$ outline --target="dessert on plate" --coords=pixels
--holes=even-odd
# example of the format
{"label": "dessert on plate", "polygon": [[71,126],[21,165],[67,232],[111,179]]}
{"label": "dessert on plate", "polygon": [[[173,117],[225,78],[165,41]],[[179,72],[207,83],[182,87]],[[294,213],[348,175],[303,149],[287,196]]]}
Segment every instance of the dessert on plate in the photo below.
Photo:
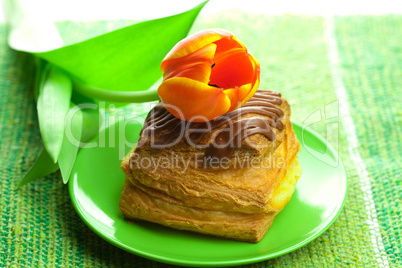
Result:
{"label": "dessert on plate", "polygon": [[[211,32],[203,32],[194,39],[211,35],[216,36],[208,41],[214,46],[212,53],[194,55],[209,45],[203,43],[174,58],[167,56],[161,66],[167,61],[174,66],[175,70],[188,70],[198,65],[196,72],[206,71],[210,79],[200,78],[195,82],[186,84],[188,79],[198,79],[195,75],[185,76],[183,71],[176,72],[179,76],[172,75],[171,66],[165,66],[164,80],[160,96],[162,101],[151,110],[146,119],[137,145],[122,161],[121,167],[126,177],[121,195],[119,207],[123,215],[129,219],[153,222],[177,229],[201,233],[240,241],[257,242],[263,238],[276,216],[290,200],[301,172],[297,156],[300,146],[290,122],[290,108],[288,102],[277,92],[257,89],[259,80],[259,66],[244,50],[244,45],[224,30],[214,30]],[[239,72],[233,67],[237,60],[246,65],[244,61],[245,57],[251,62],[243,73],[250,73],[241,79],[231,78],[217,67],[218,74],[214,74],[215,65],[225,65],[223,58],[231,63],[223,69],[229,69],[229,73]],[[208,96],[199,100],[191,98],[191,92],[197,90]],[[166,82],[173,77],[185,78],[184,87],[182,80],[172,86]],[[175,49],[182,52],[183,48],[189,48],[186,40]],[[199,68],[199,62],[209,64],[208,69]],[[182,94],[173,98],[176,87]],[[219,55],[225,50],[226,56]]]}

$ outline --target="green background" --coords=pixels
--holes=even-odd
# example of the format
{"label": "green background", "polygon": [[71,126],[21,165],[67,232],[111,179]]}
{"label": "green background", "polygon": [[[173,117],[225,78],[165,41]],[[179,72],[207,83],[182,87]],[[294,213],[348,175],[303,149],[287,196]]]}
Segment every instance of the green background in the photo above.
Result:
{"label": "green background", "polygon": [[[147,260],[125,252],[107,243],[93,233],[81,220],[71,204],[67,186],[62,183],[60,173],[56,173],[15,190],[18,182],[39,154],[42,146],[38,125],[33,92],[35,66],[33,58],[28,54],[14,51],[7,47],[7,29],[3,24],[0,28],[0,101],[0,267],[53,267],[57,266],[92,267],[160,267],[160,263]],[[402,266],[401,247],[401,203],[402,189],[401,180],[402,98],[402,46],[402,15],[383,16],[348,16],[335,18],[335,37],[339,52],[341,74],[347,93],[351,116],[356,127],[358,147],[369,177],[384,250],[383,254],[391,267]],[[332,78],[325,33],[325,19],[321,17],[303,16],[275,16],[249,15],[239,11],[200,17],[195,23],[192,32],[205,28],[220,27],[232,31],[261,63],[261,88],[280,91],[291,103],[293,120],[302,123],[314,112],[337,100],[337,96]],[[371,240],[364,197],[360,184],[361,179],[348,148],[347,132],[341,123],[342,118],[338,117],[328,121],[314,124],[312,128],[328,139],[338,149],[348,174],[349,191],[344,208],[336,222],[320,237],[308,245],[289,254],[260,263],[254,264],[249,267],[324,267],[354,267],[358,266],[377,267],[376,253]],[[63,38],[67,43],[125,25],[127,21],[78,24],[69,22],[57,24]],[[334,135],[327,136],[326,123],[339,123],[339,146]],[[83,26],[87,30],[82,34],[70,34]]]}

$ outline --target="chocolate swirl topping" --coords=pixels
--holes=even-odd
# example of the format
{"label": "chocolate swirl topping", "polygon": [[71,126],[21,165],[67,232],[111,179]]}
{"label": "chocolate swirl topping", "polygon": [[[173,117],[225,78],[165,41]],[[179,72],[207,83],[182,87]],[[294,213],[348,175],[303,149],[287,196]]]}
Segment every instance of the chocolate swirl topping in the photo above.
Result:
{"label": "chocolate swirl topping", "polygon": [[211,121],[199,123],[197,122],[188,122],[178,119],[165,109],[162,102],[153,108],[148,115],[142,130],[138,146],[144,145],[149,140],[152,149],[162,149],[176,144],[184,139],[188,145],[198,148],[205,148],[205,157],[216,157],[218,158],[229,157],[237,147],[240,147],[243,140],[255,134],[261,134],[271,141],[275,140],[275,134],[272,129],[284,130],[284,125],[280,120],[284,115],[283,111],[279,107],[282,103],[281,94],[277,92],[262,90],[258,90],[251,99],[239,108],[231,112],[225,114]]}

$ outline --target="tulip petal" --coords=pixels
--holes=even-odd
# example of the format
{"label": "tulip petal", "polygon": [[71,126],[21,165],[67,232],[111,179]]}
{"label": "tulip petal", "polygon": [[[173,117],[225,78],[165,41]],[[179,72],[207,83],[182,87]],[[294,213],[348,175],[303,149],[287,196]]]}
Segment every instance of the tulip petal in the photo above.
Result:
{"label": "tulip petal", "polygon": [[223,38],[214,42],[218,47],[216,54],[219,54],[224,53],[236,48],[241,49],[245,51],[247,51],[247,50],[243,43],[237,40],[238,39],[234,36],[231,38]]}
{"label": "tulip petal", "polygon": [[183,57],[196,51],[204,47],[205,46],[223,38],[232,38],[233,34],[228,31],[221,29],[206,29],[208,30],[203,30],[189,36],[177,43],[172,49],[166,56],[163,61]]}
{"label": "tulip petal", "polygon": [[167,110],[173,114],[176,117],[183,120],[197,122],[202,122],[211,120],[227,112],[231,105],[230,100],[226,94],[224,94],[222,89],[210,86],[204,83],[184,77],[174,77],[165,81],[158,87],[158,93]]}
{"label": "tulip petal", "polygon": [[231,105],[228,111],[229,112],[234,110],[243,104],[242,100],[249,94],[252,89],[252,85],[251,84],[248,84],[233,88],[226,89],[223,91],[228,97],[230,99]]}
{"label": "tulip petal", "polygon": [[163,72],[164,80],[174,77],[185,77],[199,81],[207,84],[209,82],[211,71],[212,60],[215,54],[216,49],[217,45],[213,43],[207,45],[200,49],[186,56],[181,58],[173,59],[163,62],[161,67]]}
{"label": "tulip petal", "polygon": [[244,49],[234,48],[229,51],[216,55],[214,59],[215,65],[211,73],[210,80],[210,84],[214,84],[220,87],[225,89],[232,88],[253,82],[254,76],[254,65],[250,61],[249,55]]}
{"label": "tulip petal", "polygon": [[260,80],[260,65],[253,55],[249,54],[250,61],[251,61],[254,67],[254,78],[252,84],[253,86],[249,93],[244,97],[242,101],[242,105],[248,101],[255,93],[257,90],[259,86]]}

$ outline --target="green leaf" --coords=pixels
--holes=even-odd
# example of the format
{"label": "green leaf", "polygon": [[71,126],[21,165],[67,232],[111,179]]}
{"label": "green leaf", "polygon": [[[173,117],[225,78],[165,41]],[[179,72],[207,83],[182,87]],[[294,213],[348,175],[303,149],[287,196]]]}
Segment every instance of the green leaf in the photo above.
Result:
{"label": "green leaf", "polygon": [[99,129],[103,122],[103,118],[99,111],[100,107],[98,102],[95,100],[83,95],[76,91],[73,91],[72,102],[76,104],[81,111],[82,115],[82,122],[83,128],[82,126],[81,142],[85,143],[89,141],[99,133]]}
{"label": "green leaf", "polygon": [[64,131],[64,119],[69,109],[72,90],[71,80],[67,74],[59,68],[54,66],[51,66],[45,74],[46,78],[43,84],[39,89],[38,100],[37,105],[39,125],[42,138],[46,151],[48,152],[54,163],[56,163],[62,146]]}
{"label": "green leaf", "polygon": [[8,42],[11,48],[21,51],[29,52],[38,51],[46,51],[54,48],[63,46],[64,44],[57,29],[48,16],[46,16],[46,3],[39,3],[35,1],[17,0],[4,0],[4,8],[7,15],[9,30]]}
{"label": "green leaf", "polygon": [[82,141],[84,143],[93,139],[99,132],[99,111],[95,103],[85,103],[75,106],[71,103],[72,107],[66,117],[65,124],[65,130],[61,150],[58,159],[58,163],[53,163],[53,161],[45,149],[43,149],[37,160],[19,183],[17,187],[18,188],[27,183],[40,178],[56,171],[60,168],[61,173],[64,183],[67,183],[71,174],[72,169]]}
{"label": "green leaf", "polygon": [[22,186],[36,179],[41,178],[54,172],[59,168],[58,164],[53,163],[52,159],[46,151],[47,150],[43,149],[36,161],[33,165],[18,184],[17,189]]}
{"label": "green leaf", "polygon": [[35,56],[36,70],[35,77],[34,96],[36,101],[37,101],[40,89],[41,88],[43,87],[46,77],[47,73],[48,73],[48,69],[50,66],[46,61],[40,58],[36,57]]}
{"label": "green leaf", "polygon": [[65,128],[63,141],[61,150],[59,155],[58,162],[64,183],[67,183],[69,179],[72,167],[73,167],[77,154],[79,150],[82,132],[83,124],[83,114],[81,110],[78,106],[73,106],[68,113],[66,117],[65,124]]}
{"label": "green leaf", "polygon": [[[202,8],[208,1],[204,2],[190,10],[174,16],[143,22],[130,26],[71,45],[62,47],[63,43],[56,29],[53,24],[39,16],[35,9],[36,5],[11,1],[6,1],[10,22],[10,30],[9,43],[12,48],[23,51],[30,52],[37,56],[37,66],[35,92],[40,130],[45,148],[31,169],[19,184],[21,185],[55,171],[59,166],[65,183],[68,179],[80,146],[71,141],[73,140],[89,141],[98,134],[100,125],[98,108],[94,109],[82,107],[70,121],[64,121],[69,110],[72,93],[72,81],[74,80],[79,105],[86,99],[96,106],[91,100],[98,99],[122,103],[158,100],[156,88],[147,91],[161,76],[159,68],[162,59],[173,46],[187,35],[195,19]],[[44,51],[48,47],[61,47],[57,49],[43,52],[31,52],[33,51]],[[68,138],[69,130],[74,139]],[[45,39],[46,33],[51,33]]]}
{"label": "green leaf", "polygon": [[[104,92],[97,93],[97,88],[116,91],[144,91],[161,77],[160,63],[169,50],[180,40],[187,35],[195,19],[202,8],[208,2],[206,1],[188,11],[173,16],[142,22],[95,37],[85,41],[50,51],[35,54],[62,68],[72,74],[81,86],[81,92],[95,98],[101,98],[114,101],[127,102],[128,98],[140,92],[125,93],[120,96],[115,93],[109,95]],[[152,94],[151,100],[157,100],[157,94]],[[96,89],[91,90],[83,85],[90,85]]]}
{"label": "green leaf", "polygon": [[82,111],[83,118],[82,123],[83,127],[81,136],[81,140],[84,144],[85,143],[91,140],[97,135],[98,135],[100,127],[102,123],[103,119],[100,114],[99,109],[95,109],[89,108]]}
{"label": "green leaf", "polygon": [[71,108],[66,116],[65,123],[65,129],[62,147],[59,155],[58,162],[64,183],[68,182],[77,155],[80,147],[82,144],[91,140],[99,133],[100,117],[98,106],[97,104],[89,102],[85,102],[77,105],[71,104]]}

